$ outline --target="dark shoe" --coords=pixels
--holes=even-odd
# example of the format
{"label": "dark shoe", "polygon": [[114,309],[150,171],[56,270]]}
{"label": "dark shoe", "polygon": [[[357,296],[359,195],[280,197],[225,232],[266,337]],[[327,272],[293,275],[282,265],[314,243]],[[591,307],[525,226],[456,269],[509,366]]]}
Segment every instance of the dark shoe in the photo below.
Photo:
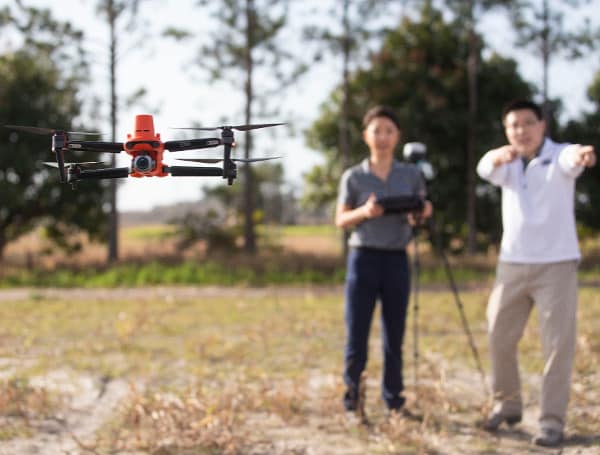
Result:
{"label": "dark shoe", "polygon": [[353,389],[347,389],[343,397],[343,403],[345,411],[356,411],[358,408],[358,402],[359,400],[357,391]]}
{"label": "dark shoe", "polygon": [[521,414],[509,415],[504,414],[500,412],[494,412],[483,424],[482,426],[485,431],[493,432],[497,431],[500,426],[504,421],[507,425],[512,426],[518,423],[522,420]]}
{"label": "dark shoe", "polygon": [[388,410],[391,411],[400,411],[404,406],[406,401],[405,397],[401,395],[397,395],[397,396],[390,400],[386,401],[386,405]]}
{"label": "dark shoe", "polygon": [[532,441],[535,445],[547,447],[555,447],[559,446],[562,442],[564,438],[563,432],[558,430],[550,429],[542,429],[533,439]]}

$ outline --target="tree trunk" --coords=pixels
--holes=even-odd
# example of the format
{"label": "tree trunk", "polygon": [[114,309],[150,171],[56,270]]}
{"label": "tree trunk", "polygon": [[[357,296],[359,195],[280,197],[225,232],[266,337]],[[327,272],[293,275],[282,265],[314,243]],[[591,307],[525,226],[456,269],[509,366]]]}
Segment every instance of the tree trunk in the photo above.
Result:
{"label": "tree trunk", "polygon": [[[351,32],[349,22],[349,8],[350,0],[344,0],[342,20],[343,24],[343,41],[342,45],[343,53],[343,72],[342,77],[343,83],[342,106],[339,127],[339,145],[343,171],[350,166],[350,164],[349,111],[350,86],[349,79],[349,67],[351,48]],[[348,247],[349,229],[343,229],[341,237],[343,257],[347,257],[348,251]]]}
{"label": "tree trunk", "polygon": [[[255,14],[256,14],[254,0],[246,0],[246,53],[245,57],[246,75],[246,80],[245,89],[246,99],[245,120],[248,125],[252,120],[253,86],[253,61],[252,52],[254,44],[253,35],[256,27]],[[256,252],[256,241],[253,216],[255,203],[254,196],[254,184],[252,170],[247,162],[244,166],[244,246],[246,253],[253,254]],[[250,133],[246,133],[245,150],[245,158],[249,159],[252,145],[251,141],[252,137]]]}
{"label": "tree trunk", "polygon": [[475,174],[475,157],[477,144],[476,137],[477,114],[478,106],[478,78],[479,56],[478,41],[474,26],[473,13],[473,3],[471,0],[469,15],[469,53],[467,65],[468,79],[468,96],[469,104],[467,150],[467,176],[466,180],[467,186],[467,222],[468,226],[467,249],[469,254],[475,253],[477,247],[476,236],[477,232],[476,219],[476,200],[475,187],[476,183]]}
{"label": "tree trunk", "polygon": [[542,108],[544,119],[546,122],[546,133],[550,134],[550,108],[548,90],[549,92],[549,74],[550,52],[551,52],[550,45],[550,21],[549,8],[547,0],[543,0],[542,12],[543,28],[541,49],[543,66],[542,67],[543,72],[542,93]]}
{"label": "tree trunk", "polygon": [[[111,133],[112,141],[116,141],[117,108],[116,79],[116,51],[117,47],[116,24],[116,7],[113,0],[109,0],[107,7],[109,20],[110,34],[110,107]],[[109,179],[110,191],[110,200],[109,229],[108,238],[109,242],[108,253],[108,263],[118,260],[118,232],[119,220],[117,206],[117,179]],[[116,168],[116,155],[111,153],[111,166]]]}
{"label": "tree trunk", "polygon": [[5,233],[0,232],[0,264],[2,261],[4,256],[4,252],[7,244],[5,235],[3,234]]}

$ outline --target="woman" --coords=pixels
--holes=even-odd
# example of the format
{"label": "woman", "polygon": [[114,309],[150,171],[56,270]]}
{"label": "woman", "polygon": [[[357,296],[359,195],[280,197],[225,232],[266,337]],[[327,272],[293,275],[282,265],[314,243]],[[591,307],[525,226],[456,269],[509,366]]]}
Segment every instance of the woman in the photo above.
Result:
{"label": "woman", "polygon": [[[384,214],[384,209],[377,201],[379,197],[396,196],[425,195],[425,184],[419,169],[414,165],[401,163],[394,159],[394,152],[401,135],[399,121],[392,109],[386,106],[376,106],[368,111],[363,118],[363,139],[369,149],[369,157],[344,172],[340,182],[335,224],[341,228],[355,228],[349,238],[349,250],[345,291],[345,316],[347,335],[345,350],[344,380],[347,387],[343,401],[346,410],[358,410],[360,377],[367,363],[368,340],[372,317],[377,297],[381,302],[382,330],[384,362],[382,386],[382,396],[388,410],[400,410],[404,404],[402,370],[402,347],[410,288],[409,266],[405,249],[411,238],[412,231],[408,222],[411,217],[401,214]],[[426,200],[420,216],[431,217],[432,205]]]}

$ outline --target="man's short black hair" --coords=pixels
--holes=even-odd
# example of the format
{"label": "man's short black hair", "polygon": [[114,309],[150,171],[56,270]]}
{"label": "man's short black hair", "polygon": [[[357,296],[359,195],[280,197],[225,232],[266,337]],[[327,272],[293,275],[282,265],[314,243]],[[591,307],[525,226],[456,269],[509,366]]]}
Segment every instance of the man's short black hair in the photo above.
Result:
{"label": "man's short black hair", "polygon": [[502,123],[505,119],[509,113],[514,111],[527,109],[532,111],[536,116],[538,120],[543,120],[544,116],[541,107],[537,104],[532,101],[524,99],[515,99],[506,104],[502,111]]}
{"label": "man's short black hair", "polygon": [[399,130],[401,131],[400,122],[396,114],[392,108],[388,106],[382,105],[376,105],[368,110],[365,114],[362,121],[363,129],[366,129],[370,122],[375,118],[381,117],[385,117],[392,121]]}

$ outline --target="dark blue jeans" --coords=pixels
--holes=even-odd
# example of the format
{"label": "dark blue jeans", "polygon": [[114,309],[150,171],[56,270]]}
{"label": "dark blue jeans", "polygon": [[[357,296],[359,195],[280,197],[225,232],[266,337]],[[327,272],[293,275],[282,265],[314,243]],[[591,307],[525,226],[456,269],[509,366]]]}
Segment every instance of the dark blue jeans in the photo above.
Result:
{"label": "dark blue jeans", "polygon": [[345,317],[347,336],[345,351],[344,381],[349,389],[358,390],[360,377],[367,363],[368,351],[368,341],[372,318],[376,302],[379,297],[381,305],[383,360],[382,396],[388,407],[395,408],[401,406],[404,400],[401,394],[404,388],[402,373],[402,349],[410,290],[410,273],[406,252],[357,248],[351,250],[348,256],[345,295]]}

